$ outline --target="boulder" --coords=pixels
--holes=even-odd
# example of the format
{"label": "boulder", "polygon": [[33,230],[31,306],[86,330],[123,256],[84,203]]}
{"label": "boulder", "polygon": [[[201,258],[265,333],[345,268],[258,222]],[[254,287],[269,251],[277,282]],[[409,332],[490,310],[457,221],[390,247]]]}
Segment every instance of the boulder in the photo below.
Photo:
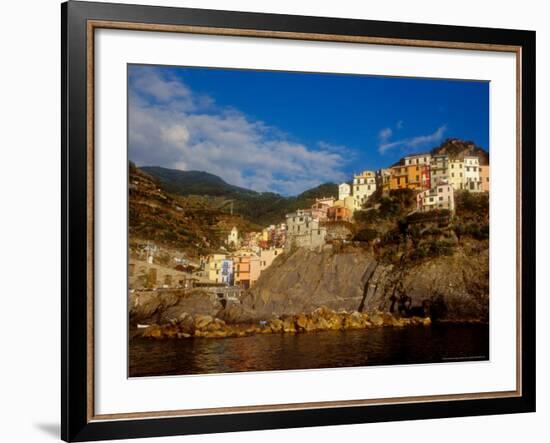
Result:
{"label": "boulder", "polygon": [[194,321],[195,328],[201,330],[201,329],[205,329],[208,325],[214,321],[213,317],[209,315],[196,315]]}

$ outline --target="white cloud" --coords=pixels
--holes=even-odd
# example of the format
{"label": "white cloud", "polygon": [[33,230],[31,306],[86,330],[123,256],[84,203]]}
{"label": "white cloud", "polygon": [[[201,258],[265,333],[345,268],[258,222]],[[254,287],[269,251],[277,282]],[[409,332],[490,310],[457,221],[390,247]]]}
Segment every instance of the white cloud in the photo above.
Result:
{"label": "white cloud", "polygon": [[253,120],[238,110],[214,106],[212,98],[196,94],[177,78],[163,75],[162,71],[148,68],[132,70],[129,112],[129,143],[130,159],[141,165],[156,165],[179,169],[206,171],[217,175],[232,184],[260,191],[270,191],[290,195],[296,194],[327,181],[338,182],[346,179],[342,169],[346,162],[345,147],[336,147],[320,141],[315,150],[291,140],[279,130],[257,120]]}
{"label": "white cloud", "polygon": [[176,146],[187,143],[189,139],[189,132],[185,126],[176,124],[169,127],[161,127],[161,139],[166,142],[172,144]]}
{"label": "white cloud", "polygon": [[388,127],[386,128],[384,128],[379,132],[378,137],[380,144],[385,144],[391,137],[393,133],[392,129]]}
{"label": "white cloud", "polygon": [[[421,135],[409,138],[402,139],[394,141],[388,141],[391,137],[391,132],[389,137],[383,139],[379,136],[380,142],[378,149],[380,154],[384,154],[389,151],[396,148],[401,148],[406,151],[413,151],[419,148],[423,148],[427,147],[431,144],[437,143],[441,141],[447,129],[447,125],[443,125],[435,130],[433,133],[425,135]],[[385,131],[385,129],[380,132]]]}

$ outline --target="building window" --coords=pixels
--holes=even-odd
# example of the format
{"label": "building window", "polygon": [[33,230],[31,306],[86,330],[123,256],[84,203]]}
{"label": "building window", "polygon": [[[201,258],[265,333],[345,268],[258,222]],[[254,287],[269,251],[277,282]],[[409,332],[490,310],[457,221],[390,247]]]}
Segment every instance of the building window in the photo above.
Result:
{"label": "building window", "polygon": [[443,197],[441,195],[439,198],[439,201],[443,201]]}

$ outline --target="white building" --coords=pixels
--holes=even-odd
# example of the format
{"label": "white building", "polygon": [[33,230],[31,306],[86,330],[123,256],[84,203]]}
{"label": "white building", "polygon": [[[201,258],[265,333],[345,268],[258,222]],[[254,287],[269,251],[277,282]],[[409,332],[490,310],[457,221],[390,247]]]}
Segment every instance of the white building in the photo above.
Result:
{"label": "white building", "polygon": [[464,188],[472,192],[478,192],[482,191],[481,186],[480,171],[479,158],[476,156],[464,156]]}
{"label": "white building", "polygon": [[278,256],[283,253],[283,248],[271,248],[269,249],[265,249],[261,250],[260,255],[260,271],[262,272],[269,267]]}
{"label": "white building", "polygon": [[239,234],[238,230],[236,226],[234,226],[228,235],[227,240],[228,241],[226,241],[228,245],[237,248],[240,246],[239,235]]}
{"label": "white building", "polygon": [[417,210],[424,212],[437,209],[447,209],[453,212],[455,207],[454,200],[454,189],[449,183],[441,183],[434,186],[430,189],[420,192],[417,196]]}
{"label": "white building", "polygon": [[421,154],[410,155],[405,157],[404,160],[404,164],[405,166],[412,165],[430,165],[431,163],[431,154],[429,153],[419,153]]}
{"label": "white building", "polygon": [[354,175],[352,190],[352,194],[354,198],[355,202],[355,208],[359,209],[365,204],[367,200],[376,190],[376,176],[374,172],[365,170],[358,175]]}
{"label": "white building", "polygon": [[314,218],[309,210],[296,210],[298,211],[286,215],[286,223],[287,227],[286,234],[285,250],[289,250],[294,247],[304,247],[312,249],[325,245],[326,228],[320,226],[320,222]]}
{"label": "white building", "polygon": [[433,187],[440,183],[444,183],[449,181],[449,159],[447,155],[435,155],[431,158],[430,167],[430,179],[431,187]]}
{"label": "white building", "polygon": [[351,196],[351,186],[347,183],[344,182],[339,185],[338,190],[338,200],[343,200],[347,197]]}
{"label": "white building", "polygon": [[448,181],[455,190],[460,190],[464,189],[464,181],[465,183],[464,174],[464,161],[457,159],[452,159],[454,160],[449,160],[448,165]]}

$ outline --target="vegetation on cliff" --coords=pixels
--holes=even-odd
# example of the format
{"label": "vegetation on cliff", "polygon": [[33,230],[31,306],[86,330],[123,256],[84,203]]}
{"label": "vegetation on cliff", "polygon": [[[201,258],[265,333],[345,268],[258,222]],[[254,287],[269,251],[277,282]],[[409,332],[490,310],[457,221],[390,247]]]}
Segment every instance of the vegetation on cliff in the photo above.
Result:
{"label": "vegetation on cliff", "polygon": [[465,141],[455,138],[448,138],[442,142],[439,146],[432,149],[430,153],[433,155],[447,155],[452,159],[458,159],[463,160],[464,156],[478,156],[481,165],[489,165],[489,153],[471,141]]}
{"label": "vegetation on cliff", "polygon": [[143,240],[150,241],[176,249],[186,253],[191,257],[197,257],[201,254],[205,254],[216,251],[223,245],[223,240],[234,225],[242,232],[256,231],[262,228],[239,215],[232,215],[219,207],[219,202],[192,197],[186,197],[169,194],[163,188],[153,177],[130,164],[129,173],[129,234],[131,242]]}
{"label": "vegetation on cliff", "polygon": [[[301,208],[311,207],[316,198],[327,197],[338,197],[338,186],[333,183],[326,183],[305,191],[297,196],[286,197],[272,192],[258,192],[229,184],[219,177],[215,175],[200,171],[184,171],[158,167],[141,167],[143,171],[156,179],[166,191],[178,196],[201,196],[206,200],[215,201],[215,198],[223,198],[232,201],[232,207],[235,214],[239,214],[255,224],[266,225],[283,222],[286,214]],[[225,206],[225,211],[229,211],[229,206]]]}

